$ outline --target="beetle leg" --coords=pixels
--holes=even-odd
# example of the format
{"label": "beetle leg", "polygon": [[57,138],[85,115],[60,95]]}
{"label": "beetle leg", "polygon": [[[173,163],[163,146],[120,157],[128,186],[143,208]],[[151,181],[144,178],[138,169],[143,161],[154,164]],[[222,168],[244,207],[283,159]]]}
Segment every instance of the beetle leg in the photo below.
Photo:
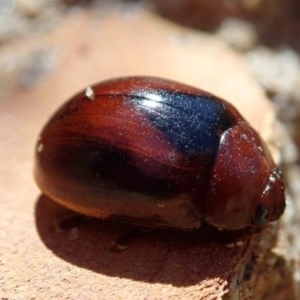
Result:
{"label": "beetle leg", "polygon": [[73,215],[68,217],[63,219],[64,220],[60,220],[56,223],[56,227],[59,232],[65,232],[70,230],[75,227],[77,227],[83,224],[87,217],[83,215],[79,214],[75,214]]}
{"label": "beetle leg", "polygon": [[[119,235],[119,237],[118,237],[111,242],[111,244],[110,251],[115,252],[120,252],[125,251],[128,247],[129,242],[134,238],[145,231],[145,229],[139,226],[132,225],[134,226],[131,226],[124,232]],[[148,228],[147,231],[149,230]]]}

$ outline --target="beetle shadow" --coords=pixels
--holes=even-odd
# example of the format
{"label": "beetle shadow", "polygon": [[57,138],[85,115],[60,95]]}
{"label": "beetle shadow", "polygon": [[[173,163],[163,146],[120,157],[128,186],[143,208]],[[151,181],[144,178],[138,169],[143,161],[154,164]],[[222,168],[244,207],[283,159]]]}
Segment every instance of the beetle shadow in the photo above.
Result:
{"label": "beetle shadow", "polygon": [[[99,273],[114,277],[127,278],[140,281],[165,283],[177,286],[188,286],[196,284],[205,279],[217,277],[227,279],[230,271],[236,269],[252,235],[244,231],[231,233],[218,231],[205,225],[199,230],[191,232],[176,230],[149,230],[135,236],[129,241],[127,250],[120,252],[110,251],[112,241],[116,240],[130,229],[130,225],[87,217],[69,218],[75,214],[54,202],[45,195],[41,195],[37,201],[35,209],[36,226],[40,237],[46,246],[57,256],[77,266]],[[238,246],[232,246],[239,241]]]}

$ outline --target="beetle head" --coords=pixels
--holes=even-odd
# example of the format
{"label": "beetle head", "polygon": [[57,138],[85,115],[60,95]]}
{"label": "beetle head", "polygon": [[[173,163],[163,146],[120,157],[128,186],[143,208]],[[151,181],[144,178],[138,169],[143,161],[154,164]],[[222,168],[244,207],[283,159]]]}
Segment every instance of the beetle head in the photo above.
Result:
{"label": "beetle head", "polygon": [[219,149],[215,162],[211,179],[210,186],[205,205],[205,214],[206,222],[216,227],[232,230],[241,229],[253,225],[262,225],[269,222],[277,220],[283,212],[285,207],[284,184],[280,173],[276,167],[266,146],[257,133],[246,123],[240,123],[224,132],[221,138]]}

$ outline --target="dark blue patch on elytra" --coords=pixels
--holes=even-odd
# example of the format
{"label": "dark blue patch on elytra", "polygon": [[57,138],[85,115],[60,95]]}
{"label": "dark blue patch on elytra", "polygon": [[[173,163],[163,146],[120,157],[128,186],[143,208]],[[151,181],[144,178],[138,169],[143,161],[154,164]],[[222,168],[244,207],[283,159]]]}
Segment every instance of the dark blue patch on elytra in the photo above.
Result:
{"label": "dark blue patch on elytra", "polygon": [[136,108],[143,112],[155,127],[166,135],[175,147],[181,152],[192,154],[193,153],[206,152],[214,155],[218,151],[220,136],[221,133],[231,126],[233,122],[232,118],[228,114],[225,105],[211,97],[185,93],[164,91],[148,91],[131,99],[131,101],[135,102]]}

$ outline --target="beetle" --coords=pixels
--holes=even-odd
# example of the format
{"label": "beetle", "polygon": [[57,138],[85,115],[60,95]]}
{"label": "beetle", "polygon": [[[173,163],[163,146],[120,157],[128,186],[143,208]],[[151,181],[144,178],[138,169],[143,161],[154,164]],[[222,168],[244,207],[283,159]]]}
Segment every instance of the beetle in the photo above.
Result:
{"label": "beetle", "polygon": [[219,229],[236,230],[254,226],[260,226],[278,219],[283,213],[285,206],[284,184],[281,173],[275,164],[266,145],[259,135],[230,103],[200,89],[169,80],[152,77],[127,77],[108,80],[88,87],[70,99],[55,113],[42,130],[36,146],[35,157],[35,179],[42,192],[64,206],[79,213],[104,219],[108,218],[148,227],[167,227],[188,230],[198,229],[204,222]]}

